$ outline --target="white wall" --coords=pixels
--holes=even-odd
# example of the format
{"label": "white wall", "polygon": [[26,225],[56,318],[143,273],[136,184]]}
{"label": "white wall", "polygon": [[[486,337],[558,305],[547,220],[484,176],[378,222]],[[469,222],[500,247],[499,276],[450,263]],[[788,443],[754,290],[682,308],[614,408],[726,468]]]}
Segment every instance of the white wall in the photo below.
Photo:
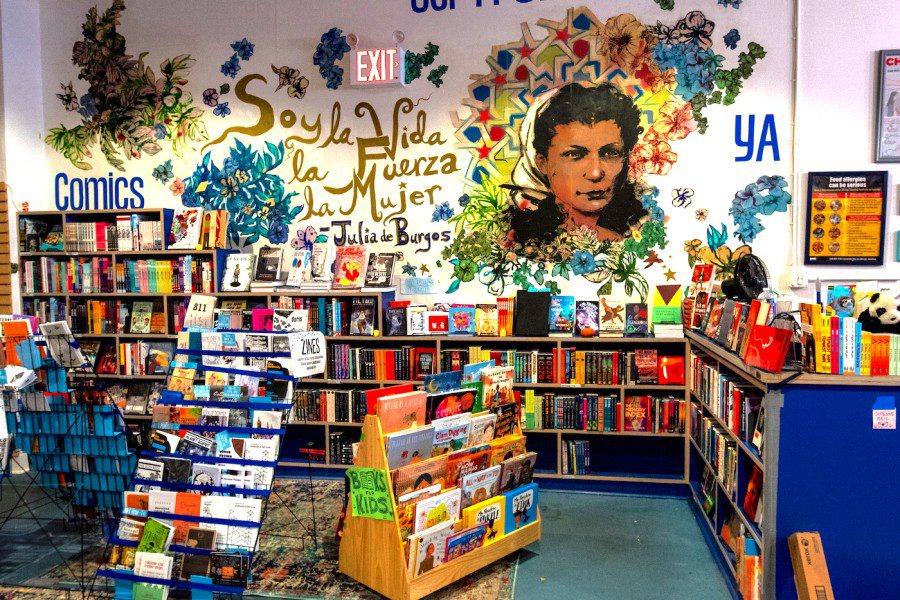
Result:
{"label": "white wall", "polygon": [[[824,280],[900,279],[900,263],[896,262],[895,232],[900,231],[898,192],[900,163],[874,163],[874,142],[876,134],[874,112],[877,101],[878,69],[878,50],[900,48],[900,5],[894,0],[868,0],[864,2],[850,2],[839,0],[800,0],[798,82],[795,176],[798,183],[796,201],[805,206],[807,190],[806,176],[809,171],[844,170],[887,170],[889,174],[888,219],[886,231],[885,263],[883,267],[811,267],[806,270],[811,283],[817,278]],[[801,213],[801,221],[794,226],[802,253],[805,213]]]}
{"label": "white wall", "polygon": [[[3,119],[2,138],[3,148],[0,172],[9,189],[10,252],[12,262],[17,262],[18,252],[16,213],[26,201],[33,206],[40,205],[48,196],[49,187],[43,139],[44,133],[43,93],[37,91],[43,89],[42,80],[43,67],[40,40],[40,3],[32,0],[3,0],[0,6],[0,21],[2,25],[2,109]],[[14,275],[12,285],[13,304],[19,306],[19,278]]]}

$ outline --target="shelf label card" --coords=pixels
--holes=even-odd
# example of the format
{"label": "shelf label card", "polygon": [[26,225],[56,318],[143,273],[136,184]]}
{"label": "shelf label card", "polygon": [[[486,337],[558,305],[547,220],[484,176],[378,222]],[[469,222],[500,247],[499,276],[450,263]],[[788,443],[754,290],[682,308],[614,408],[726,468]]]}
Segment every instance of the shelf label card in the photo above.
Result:
{"label": "shelf label card", "polygon": [[879,429],[896,430],[896,409],[893,397],[878,397],[873,407],[873,429]]}
{"label": "shelf label card", "polygon": [[351,489],[351,509],[354,516],[390,521],[394,518],[386,471],[373,468],[350,467],[347,471]]}

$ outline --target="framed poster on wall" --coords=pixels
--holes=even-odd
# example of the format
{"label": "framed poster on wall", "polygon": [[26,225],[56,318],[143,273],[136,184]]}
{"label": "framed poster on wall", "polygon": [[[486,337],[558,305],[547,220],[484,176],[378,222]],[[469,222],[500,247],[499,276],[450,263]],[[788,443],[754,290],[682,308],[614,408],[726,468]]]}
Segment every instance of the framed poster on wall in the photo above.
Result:
{"label": "framed poster on wall", "polygon": [[882,50],[879,54],[879,63],[878,104],[876,108],[876,143],[875,162],[900,162],[900,49]]}
{"label": "framed poster on wall", "polygon": [[884,259],[884,237],[885,233],[888,175],[887,171],[862,171],[858,172],[809,172],[806,214],[805,265],[836,265],[881,266]]}

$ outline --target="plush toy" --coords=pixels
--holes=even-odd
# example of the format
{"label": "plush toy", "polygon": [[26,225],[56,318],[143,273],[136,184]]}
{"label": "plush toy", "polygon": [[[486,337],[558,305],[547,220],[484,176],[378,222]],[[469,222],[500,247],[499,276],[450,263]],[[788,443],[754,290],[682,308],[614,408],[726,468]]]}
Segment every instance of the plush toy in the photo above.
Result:
{"label": "plush toy", "polygon": [[889,333],[900,334],[900,300],[887,293],[875,293],[861,299],[857,305],[858,319],[862,324],[862,330],[874,333]]}

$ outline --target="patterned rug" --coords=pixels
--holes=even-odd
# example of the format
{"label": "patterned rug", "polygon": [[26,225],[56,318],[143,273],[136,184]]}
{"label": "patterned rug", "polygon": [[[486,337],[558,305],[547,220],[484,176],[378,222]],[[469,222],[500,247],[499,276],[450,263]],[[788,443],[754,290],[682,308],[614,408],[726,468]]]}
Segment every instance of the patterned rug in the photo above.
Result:
{"label": "patterned rug", "polygon": [[[338,571],[338,542],[335,538],[338,517],[343,503],[344,485],[342,480],[317,480],[291,479],[276,481],[263,525],[259,551],[254,560],[253,578],[246,597],[309,599],[332,598],[369,600],[382,597]],[[513,596],[513,574],[519,555],[513,554],[432,595],[430,600],[510,600]],[[47,571],[22,583],[22,587],[0,587],[0,600],[8,598],[39,599],[65,599],[66,594],[34,588],[71,588],[76,581],[72,573],[81,574],[81,555],[74,555],[67,564],[58,562]],[[89,580],[95,571],[103,553],[103,546],[96,546],[85,553],[85,569]],[[315,512],[316,547],[298,520],[311,532]],[[108,580],[99,580],[97,588],[109,590],[112,584]],[[316,502],[310,503],[311,494]]]}

